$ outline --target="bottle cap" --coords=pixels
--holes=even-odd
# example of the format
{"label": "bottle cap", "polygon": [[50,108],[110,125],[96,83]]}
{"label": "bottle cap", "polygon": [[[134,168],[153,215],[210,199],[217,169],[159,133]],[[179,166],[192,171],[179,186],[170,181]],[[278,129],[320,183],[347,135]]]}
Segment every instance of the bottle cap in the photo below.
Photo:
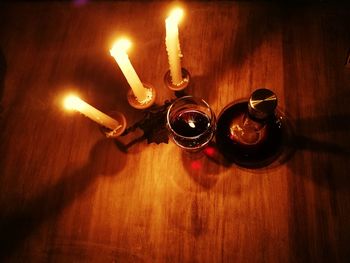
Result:
{"label": "bottle cap", "polygon": [[259,89],[254,91],[250,97],[248,105],[248,110],[250,115],[255,118],[261,120],[263,120],[271,116],[274,112],[277,105],[277,97],[274,92],[268,89]]}

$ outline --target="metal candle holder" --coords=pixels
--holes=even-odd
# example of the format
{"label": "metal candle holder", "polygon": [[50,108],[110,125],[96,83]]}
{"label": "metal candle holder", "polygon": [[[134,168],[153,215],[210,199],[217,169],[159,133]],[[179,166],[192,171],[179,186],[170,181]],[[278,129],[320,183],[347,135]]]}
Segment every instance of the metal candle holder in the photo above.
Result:
{"label": "metal candle holder", "polygon": [[164,80],[165,85],[170,89],[174,91],[180,91],[184,89],[189,86],[191,80],[191,76],[189,72],[189,71],[184,68],[181,68],[182,75],[182,79],[183,79],[181,83],[177,85],[173,84],[172,81],[171,75],[169,70],[165,73]]}
{"label": "metal candle holder", "polygon": [[107,114],[116,120],[117,120],[120,125],[116,128],[117,129],[112,130],[106,127],[102,126],[100,126],[100,129],[104,134],[107,138],[116,138],[122,134],[125,131],[127,124],[125,116],[121,113],[116,111],[112,111]]}
{"label": "metal candle holder", "polygon": [[154,104],[156,96],[156,92],[154,87],[151,85],[146,83],[142,83],[144,87],[148,90],[149,96],[148,96],[146,101],[144,102],[142,102],[138,101],[132,90],[130,89],[127,94],[127,99],[130,105],[135,108],[138,109],[144,109],[148,108]]}

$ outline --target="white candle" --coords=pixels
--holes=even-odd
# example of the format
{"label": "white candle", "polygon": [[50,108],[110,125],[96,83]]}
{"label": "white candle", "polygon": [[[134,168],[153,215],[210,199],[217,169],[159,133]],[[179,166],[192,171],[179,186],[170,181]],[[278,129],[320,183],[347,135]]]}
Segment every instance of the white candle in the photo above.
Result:
{"label": "white candle", "polygon": [[182,76],[181,67],[181,63],[180,59],[182,55],[181,54],[180,44],[179,41],[178,24],[183,14],[183,10],[179,8],[175,8],[171,13],[169,17],[165,20],[166,28],[166,46],[168,57],[170,72],[173,85],[179,85],[183,81]]}
{"label": "white candle", "polygon": [[120,68],[128,82],[136,98],[140,102],[144,102],[148,100],[147,96],[149,92],[143,85],[132,65],[126,52],[130,48],[131,44],[130,40],[124,39],[120,39],[115,43],[110,51],[111,56],[113,56]]}
{"label": "white candle", "polygon": [[95,108],[79,98],[79,97],[73,95],[67,96],[64,101],[64,106],[66,109],[79,111],[81,113],[87,117],[103,126],[112,130],[114,130],[122,127],[117,120],[114,119]]}

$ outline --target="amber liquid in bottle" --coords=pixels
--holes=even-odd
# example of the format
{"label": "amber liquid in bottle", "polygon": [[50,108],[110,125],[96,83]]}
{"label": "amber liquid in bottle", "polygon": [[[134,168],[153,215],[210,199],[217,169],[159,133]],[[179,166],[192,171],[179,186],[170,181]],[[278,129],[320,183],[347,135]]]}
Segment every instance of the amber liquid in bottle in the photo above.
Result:
{"label": "amber liquid in bottle", "polygon": [[266,139],[266,123],[256,121],[251,118],[248,113],[243,113],[236,116],[231,122],[229,126],[230,132],[230,139],[239,143],[248,147],[260,144]]}
{"label": "amber liquid in bottle", "polygon": [[241,166],[256,168],[268,165],[275,160],[281,150],[283,136],[281,119],[274,113],[274,107],[272,114],[259,115],[257,119],[253,112],[249,107],[250,100],[244,102],[236,103],[226,109],[221,115],[218,121],[216,139],[217,144],[220,150],[228,160],[233,162]]}

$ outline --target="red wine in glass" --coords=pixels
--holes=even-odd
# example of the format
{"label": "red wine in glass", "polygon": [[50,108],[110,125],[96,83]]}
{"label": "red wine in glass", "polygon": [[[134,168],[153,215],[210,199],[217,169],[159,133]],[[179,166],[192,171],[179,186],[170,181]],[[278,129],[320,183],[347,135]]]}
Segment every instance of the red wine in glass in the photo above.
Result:
{"label": "red wine in glass", "polygon": [[174,131],[180,135],[187,137],[192,137],[197,136],[203,133],[207,130],[210,125],[210,121],[208,116],[201,112],[196,110],[189,110],[181,112],[171,120],[171,124]]}
{"label": "red wine in glass", "polygon": [[[181,99],[170,108],[168,114],[168,126],[171,135],[175,143],[179,146],[187,150],[199,150],[208,143],[213,137],[216,125],[215,120],[215,116],[207,104],[201,102],[203,101],[192,97],[188,98],[185,97]],[[200,102],[204,105],[199,105]]]}

